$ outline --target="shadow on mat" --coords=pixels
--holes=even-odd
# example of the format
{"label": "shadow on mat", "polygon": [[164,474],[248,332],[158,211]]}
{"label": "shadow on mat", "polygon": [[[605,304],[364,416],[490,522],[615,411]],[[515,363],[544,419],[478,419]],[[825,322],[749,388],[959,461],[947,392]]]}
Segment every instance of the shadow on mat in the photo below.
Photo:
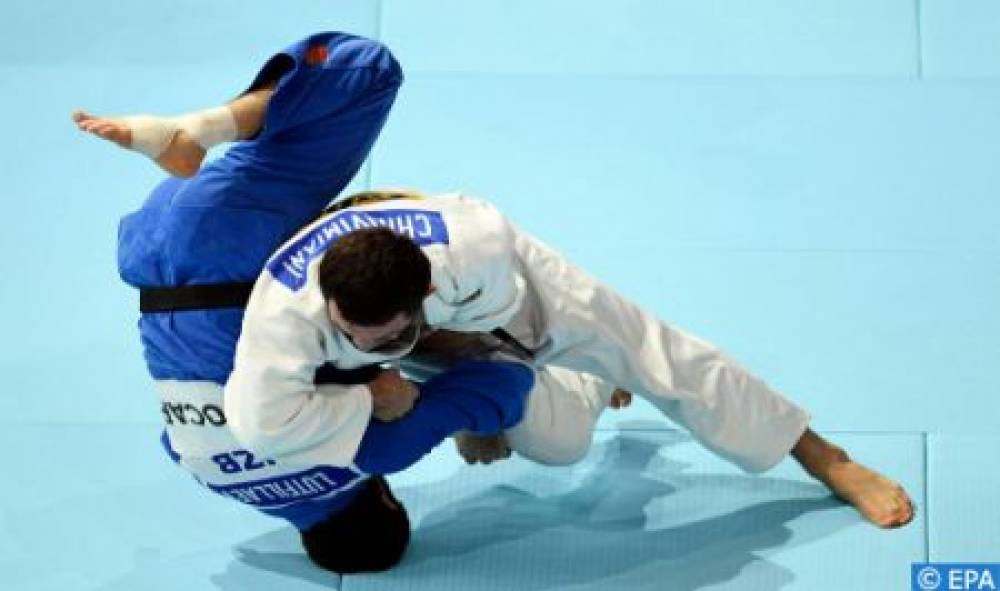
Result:
{"label": "shadow on mat", "polygon": [[[827,510],[844,507],[820,485],[784,479],[734,474],[687,474],[689,465],[658,454],[659,450],[690,439],[670,431],[636,433],[627,431],[594,448],[597,463],[589,467],[584,480],[567,492],[551,495],[529,493],[532,479],[546,478],[546,469],[528,465],[510,480],[426,513],[417,525],[409,551],[400,566],[387,573],[340,578],[313,567],[303,553],[294,530],[284,528],[242,543],[227,570],[211,578],[224,591],[273,588],[259,580],[260,569],[300,580],[307,586],[410,589],[531,590],[580,585],[603,589],[696,589],[740,578],[739,588],[778,589],[794,580],[794,573],[760,556],[769,549],[807,544],[858,522],[853,512]],[[468,484],[469,475],[463,471],[444,481],[398,491],[408,505],[431,504],[445,492]],[[806,513],[824,513],[796,525],[795,538],[786,524]]]}
{"label": "shadow on mat", "polygon": [[[271,591],[277,589],[292,591],[296,589],[341,589],[341,576],[315,566],[306,555],[301,543],[298,531],[290,527],[269,532],[242,543],[234,549],[237,558],[228,564],[225,572],[210,576],[212,581],[221,591]],[[279,583],[273,578],[261,581],[260,570],[268,571],[284,577]],[[300,579],[305,585],[290,583],[287,579]]]}
{"label": "shadow on mat", "polygon": [[[778,589],[793,581],[795,574],[760,555],[770,548],[800,546],[860,521],[853,512],[826,510],[845,507],[820,485],[784,479],[720,474],[686,474],[689,465],[656,455],[660,449],[689,439],[660,431],[658,435],[624,432],[601,446],[602,458],[572,492],[550,496],[536,496],[515,483],[496,486],[427,514],[417,527],[411,548],[400,567],[365,582],[381,582],[392,588],[531,590],[581,586],[603,589],[696,589],[740,578],[739,588]],[[795,538],[785,524],[807,513],[825,512],[796,526]]]}

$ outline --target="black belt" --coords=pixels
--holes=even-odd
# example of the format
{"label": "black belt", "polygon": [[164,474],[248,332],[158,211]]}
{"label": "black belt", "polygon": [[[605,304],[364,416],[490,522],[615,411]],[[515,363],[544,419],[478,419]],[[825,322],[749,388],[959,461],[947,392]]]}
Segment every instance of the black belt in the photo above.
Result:
{"label": "black belt", "polygon": [[516,350],[523,355],[529,360],[535,360],[535,352],[520,342],[512,335],[502,328],[496,328],[490,332],[493,336]]}
{"label": "black belt", "polygon": [[246,308],[254,284],[250,282],[227,282],[220,283],[180,286],[145,288],[140,288],[140,312],[148,313],[205,309],[234,308]]}

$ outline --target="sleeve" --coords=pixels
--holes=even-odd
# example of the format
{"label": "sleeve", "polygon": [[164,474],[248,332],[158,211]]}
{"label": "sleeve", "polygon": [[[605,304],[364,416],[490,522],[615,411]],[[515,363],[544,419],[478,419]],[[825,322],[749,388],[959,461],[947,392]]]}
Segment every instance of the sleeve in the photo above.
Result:
{"label": "sleeve", "polygon": [[258,283],[248,305],[235,358],[234,369],[225,387],[225,413],[234,436],[244,445],[262,455],[296,463],[350,466],[371,415],[373,401],[366,385],[314,385],[315,370],[326,361],[321,330],[298,311],[290,298],[265,275]]}
{"label": "sleeve", "polygon": [[524,364],[510,362],[466,361],[422,384],[420,396],[413,409],[401,419],[391,422],[371,421],[361,442],[354,464],[368,474],[387,474],[403,470],[415,463],[445,439],[459,430],[467,430],[479,433],[495,433],[515,425],[521,420],[527,396],[534,384],[534,371]]}
{"label": "sleeve", "polygon": [[473,223],[466,223],[468,227],[475,228],[475,234],[467,236],[466,242],[458,247],[456,254],[457,264],[456,280],[459,285],[459,301],[451,320],[443,327],[465,332],[487,332],[507,324],[520,309],[525,297],[527,284],[519,267],[519,259],[514,248],[514,231],[510,223],[491,206],[483,202],[471,200],[471,207],[477,209]]}

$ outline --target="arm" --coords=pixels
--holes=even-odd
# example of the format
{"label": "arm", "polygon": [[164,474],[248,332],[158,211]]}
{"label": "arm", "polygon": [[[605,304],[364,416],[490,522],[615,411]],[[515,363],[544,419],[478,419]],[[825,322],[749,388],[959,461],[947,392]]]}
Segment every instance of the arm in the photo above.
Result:
{"label": "arm", "polygon": [[231,375],[225,387],[225,410],[231,431],[241,443],[263,455],[298,463],[318,463],[343,466],[350,464],[372,413],[372,399],[367,385],[314,384],[316,369],[327,360],[321,327],[308,310],[318,305],[322,315],[322,303],[310,302],[308,293],[292,293],[265,272],[257,283],[247,309]]}
{"label": "arm", "polygon": [[534,371],[529,367],[519,363],[505,362],[465,361],[421,385],[421,394],[413,409],[400,420],[389,422],[371,421],[360,445],[355,461],[356,466],[367,473],[384,474],[400,471],[412,465],[450,435],[458,431],[466,430],[478,433],[494,433],[515,425],[522,417],[526,398],[534,383]]}

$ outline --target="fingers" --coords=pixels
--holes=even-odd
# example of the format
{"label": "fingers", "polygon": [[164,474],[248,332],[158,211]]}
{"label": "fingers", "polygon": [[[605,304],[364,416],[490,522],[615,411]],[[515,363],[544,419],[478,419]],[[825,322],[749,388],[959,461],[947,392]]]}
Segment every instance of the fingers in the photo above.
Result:
{"label": "fingers", "polygon": [[632,394],[625,390],[619,388],[614,391],[608,402],[609,407],[616,410],[628,407],[632,401]]}
{"label": "fingers", "polygon": [[467,433],[462,433],[454,436],[457,449],[460,455],[467,464],[471,465],[479,463],[488,465],[493,462],[508,458],[512,455],[512,451],[506,440],[502,435],[480,436]]}
{"label": "fingers", "polygon": [[396,382],[403,381],[403,377],[397,368],[382,368],[376,376],[375,380],[386,382]]}
{"label": "fingers", "polygon": [[400,412],[398,409],[389,407],[383,407],[379,408],[374,408],[371,415],[382,422],[389,422],[397,420],[406,414],[404,412]]}
{"label": "fingers", "polygon": [[420,390],[415,383],[405,380],[404,381],[404,391],[409,400],[409,405],[411,408],[420,394]]}
{"label": "fingers", "polygon": [[397,394],[375,400],[373,406],[372,415],[376,418],[383,421],[392,421],[400,419],[412,410],[416,399],[415,395],[411,396],[404,393]]}
{"label": "fingers", "polygon": [[[510,457],[512,452],[509,446],[503,443],[487,450],[478,459],[479,463],[486,465],[488,465],[495,461],[506,459]],[[470,462],[467,459],[467,463],[473,464],[476,461]]]}
{"label": "fingers", "polygon": [[411,410],[419,394],[419,390],[415,384],[405,379],[395,370],[383,370],[375,379],[368,383],[369,388],[375,409],[373,413],[376,417],[385,420],[393,420],[402,416]]}

